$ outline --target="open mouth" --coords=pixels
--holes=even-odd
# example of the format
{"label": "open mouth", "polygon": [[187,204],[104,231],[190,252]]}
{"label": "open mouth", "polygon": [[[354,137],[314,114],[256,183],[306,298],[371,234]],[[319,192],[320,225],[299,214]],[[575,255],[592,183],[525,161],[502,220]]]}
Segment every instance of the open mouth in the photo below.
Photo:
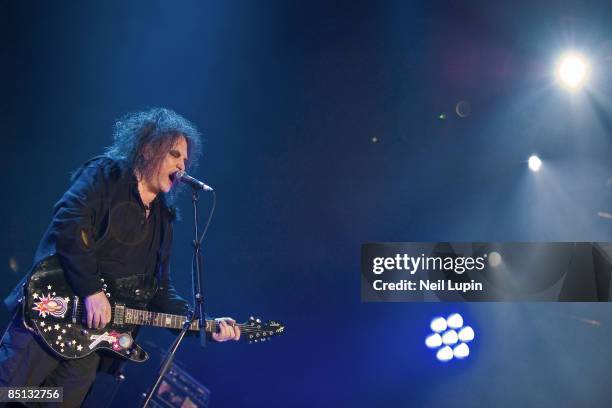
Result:
{"label": "open mouth", "polygon": [[170,184],[171,187],[173,187],[176,182],[176,180],[175,173],[171,173],[173,174],[169,174],[168,177]]}
{"label": "open mouth", "polygon": [[174,171],[168,175],[168,177],[171,183],[171,187],[175,186],[174,185],[179,183],[180,179],[184,173],[185,172],[178,171]]}

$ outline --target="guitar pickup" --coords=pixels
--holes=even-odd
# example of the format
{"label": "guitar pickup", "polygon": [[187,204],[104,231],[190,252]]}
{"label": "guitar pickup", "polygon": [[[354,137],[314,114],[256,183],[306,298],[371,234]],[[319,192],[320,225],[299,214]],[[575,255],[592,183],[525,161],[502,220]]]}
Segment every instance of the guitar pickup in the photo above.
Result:
{"label": "guitar pickup", "polygon": [[125,305],[120,304],[116,304],[114,308],[115,309],[112,318],[113,323],[119,325],[123,325],[124,323],[125,309]]}

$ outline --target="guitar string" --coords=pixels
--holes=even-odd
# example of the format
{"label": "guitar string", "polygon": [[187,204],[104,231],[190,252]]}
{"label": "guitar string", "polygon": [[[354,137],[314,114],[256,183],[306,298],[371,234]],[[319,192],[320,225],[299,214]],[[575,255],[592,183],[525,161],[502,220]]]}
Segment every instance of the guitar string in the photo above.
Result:
{"label": "guitar string", "polygon": [[[166,313],[162,312],[157,312],[145,310],[137,309],[126,308],[125,311],[139,312],[149,314],[157,314],[157,316],[171,316],[172,318],[177,317],[184,317],[184,316],[173,314]],[[78,305],[77,308],[77,314],[81,313],[84,311],[82,305]],[[113,309],[111,313],[115,313],[115,308],[113,305],[112,309]],[[239,324],[248,324],[246,323],[236,323]],[[213,320],[207,319],[207,321],[211,321]]]}
{"label": "guitar string", "polygon": [[[248,323],[238,323],[236,324],[241,330],[241,332],[249,333],[253,333],[265,331],[274,331],[274,329],[267,330],[262,328],[250,327]],[[156,318],[144,318],[142,322],[137,322],[129,323],[127,324],[144,325],[154,325],[152,321]],[[81,313],[78,317],[82,317],[83,309],[79,305],[77,308],[77,314]],[[145,313],[158,313],[149,311],[134,309],[129,309],[131,310],[139,312],[141,311]],[[215,322],[215,329],[219,328],[220,326],[218,322]],[[157,327],[161,327],[167,328],[169,327],[162,324],[155,323],[161,325]],[[177,315],[169,315],[173,318],[177,316],[181,317],[183,316]],[[170,328],[180,328],[173,324]],[[178,325],[182,327],[182,322]],[[139,320],[138,318],[134,318],[134,320]],[[163,316],[162,319],[166,319]]]}
{"label": "guitar string", "polygon": [[[152,314],[153,313],[157,314],[157,316],[164,316],[162,315],[171,316],[172,318],[177,317],[185,317],[180,315],[179,315],[160,312],[149,311],[145,310],[126,308],[125,311],[140,312],[148,314]],[[81,317],[83,310],[82,305],[78,305],[77,308],[77,314],[81,313]],[[235,323],[238,325],[249,324],[247,323]],[[112,307],[112,312],[113,314],[115,310],[115,307]],[[207,319],[207,321],[213,321],[208,319]],[[220,323],[216,323],[217,325]],[[162,317],[165,318],[167,317]]]}

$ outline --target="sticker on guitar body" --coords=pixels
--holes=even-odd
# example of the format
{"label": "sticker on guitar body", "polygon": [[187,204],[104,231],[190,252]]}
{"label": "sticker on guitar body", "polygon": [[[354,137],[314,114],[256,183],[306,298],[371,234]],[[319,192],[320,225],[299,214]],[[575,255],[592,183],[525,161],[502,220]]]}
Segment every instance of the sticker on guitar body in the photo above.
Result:
{"label": "sticker on guitar body", "polygon": [[88,345],[89,349],[93,349],[97,346],[103,341],[105,341],[111,344],[113,350],[117,351],[124,350],[130,348],[133,343],[133,339],[129,333],[121,333],[114,331],[109,332],[105,332],[99,335],[91,335],[89,340],[94,340],[89,346]]}
{"label": "sticker on guitar body", "polygon": [[39,317],[46,318],[48,314],[55,317],[60,318],[64,318],[66,312],[68,307],[69,298],[64,298],[56,296],[55,292],[51,293],[48,293],[47,296],[40,296],[36,293],[33,294],[33,299],[38,299],[38,302],[34,301],[35,306],[31,309],[39,313]]}

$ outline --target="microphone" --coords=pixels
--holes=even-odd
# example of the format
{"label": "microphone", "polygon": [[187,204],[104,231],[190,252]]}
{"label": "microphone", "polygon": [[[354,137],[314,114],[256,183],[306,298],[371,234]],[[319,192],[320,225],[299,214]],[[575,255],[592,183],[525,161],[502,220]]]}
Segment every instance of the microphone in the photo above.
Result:
{"label": "microphone", "polygon": [[184,171],[176,171],[173,176],[173,182],[180,182],[189,185],[192,189],[196,190],[213,191],[213,188],[209,186],[203,182],[189,175]]}

